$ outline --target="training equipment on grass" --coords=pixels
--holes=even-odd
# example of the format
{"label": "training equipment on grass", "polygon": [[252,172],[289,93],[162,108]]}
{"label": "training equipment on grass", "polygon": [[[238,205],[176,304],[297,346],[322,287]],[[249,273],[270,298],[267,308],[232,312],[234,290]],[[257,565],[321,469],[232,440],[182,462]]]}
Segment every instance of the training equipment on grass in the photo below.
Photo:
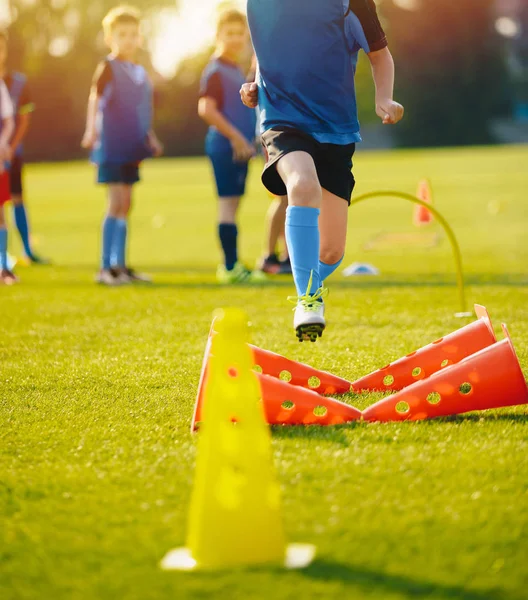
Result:
{"label": "training equipment on grass", "polygon": [[258,382],[253,370],[253,356],[248,344],[248,321],[242,310],[230,309],[218,315],[214,322],[216,334],[210,338],[210,353],[204,392],[204,423],[198,443],[196,470],[189,515],[187,547],[169,552],[160,565],[165,570],[225,569],[266,564],[283,565],[290,568],[303,568],[313,560],[315,549],[312,545],[286,545],[281,512],[280,488],[275,476],[273,467],[270,432],[264,418]]}
{"label": "training equipment on grass", "polygon": [[[288,383],[274,377],[258,373],[253,373],[260,387],[260,395],[267,423],[271,425],[335,425],[355,421],[361,419],[361,411],[349,405],[334,399],[322,396],[314,391]],[[198,403],[195,409],[194,422],[194,428],[203,422],[203,403]]]}
{"label": "training equipment on grass", "polygon": [[420,420],[438,417],[455,415],[473,411],[486,410],[528,404],[528,389],[514,348],[506,326],[502,325],[506,339],[489,346],[428,378],[412,385],[400,392],[373,405],[363,412],[363,418],[368,421],[384,422],[410,420]]}
{"label": "training equipment on grass", "polygon": [[[431,224],[434,220],[432,212],[424,205],[420,204],[415,206],[413,217],[413,222],[415,226],[420,227]],[[421,181],[420,180],[417,191],[417,198],[428,204],[433,204],[433,196],[431,184],[428,179],[425,179]]]}
{"label": "training equipment on grass", "polygon": [[478,320],[446,336],[435,341],[431,344],[404,357],[352,383],[352,389],[357,392],[366,391],[397,391],[426,378],[439,371],[459,362],[463,359],[486,347],[496,343],[496,339],[491,321],[486,308],[480,305],[475,305],[475,310]]}
{"label": "training equipment on grass", "polygon": [[[267,422],[272,425],[308,425],[312,424],[329,425],[344,423],[360,419],[361,415],[359,410],[339,401],[321,396],[320,394],[344,394],[350,391],[352,385],[346,380],[252,345],[248,345],[253,359],[253,376],[258,382],[263,407]],[[207,343],[191,427],[192,432],[196,430],[203,419],[203,408],[212,352],[212,341],[217,334],[215,330],[215,320],[213,320]]]}
{"label": "training equipment on grass", "polygon": [[254,355],[255,371],[278,378],[291,384],[309,389],[320,394],[333,395],[343,394],[349,392],[351,388],[351,383],[344,379],[323,371],[318,370],[307,365],[297,362],[275,353],[250,345]]}
{"label": "training equipment on grass", "polygon": [[410,194],[391,190],[381,190],[362,194],[352,199],[351,203],[351,207],[367,200],[383,197],[391,197],[403,199],[424,207],[430,211],[438,222],[443,228],[450,242],[454,254],[460,305],[460,312],[456,313],[457,317],[468,316],[467,309],[467,304],[465,292],[465,284],[461,253],[458,241],[450,225],[434,205],[428,203]]}
{"label": "training equipment on grass", "polygon": [[366,275],[369,276],[378,276],[380,273],[379,269],[372,265],[367,263],[363,263],[355,262],[343,270],[343,275],[346,277]]}
{"label": "training equipment on grass", "polygon": [[335,425],[360,420],[362,415],[359,410],[349,405],[334,399],[321,396],[313,391],[307,390],[301,387],[289,384],[268,375],[257,374],[261,389],[263,406],[267,422],[271,425]]}

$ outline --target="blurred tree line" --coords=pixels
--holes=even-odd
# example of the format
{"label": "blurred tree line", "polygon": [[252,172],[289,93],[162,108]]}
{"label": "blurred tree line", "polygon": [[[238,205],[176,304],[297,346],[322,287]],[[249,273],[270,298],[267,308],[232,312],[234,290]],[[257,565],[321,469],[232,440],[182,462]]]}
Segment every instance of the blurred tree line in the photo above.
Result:
{"label": "blurred tree line", "polygon": [[[494,117],[508,113],[510,96],[502,41],[494,29],[494,0],[379,0],[380,10],[397,66],[397,83],[396,98],[406,106],[407,114],[403,123],[394,130],[397,144],[405,146],[426,146],[492,143],[489,124]],[[85,157],[79,145],[84,126],[86,103],[91,79],[96,65],[106,54],[101,31],[101,19],[116,2],[111,0],[9,0],[13,22],[10,28],[10,67],[24,71],[29,77],[37,108],[27,146],[28,158],[36,160],[60,160]],[[197,117],[196,106],[200,75],[210,55],[209,49],[182,62],[174,78],[166,81],[153,70],[147,53],[142,57],[153,77],[156,87],[156,127],[169,155],[193,155],[202,153],[205,128]],[[368,61],[362,57],[358,66],[357,82],[360,116],[363,123],[374,122],[374,94]],[[145,12],[175,4],[174,0],[136,0],[132,3]],[[146,25],[145,38],[153,35]]]}

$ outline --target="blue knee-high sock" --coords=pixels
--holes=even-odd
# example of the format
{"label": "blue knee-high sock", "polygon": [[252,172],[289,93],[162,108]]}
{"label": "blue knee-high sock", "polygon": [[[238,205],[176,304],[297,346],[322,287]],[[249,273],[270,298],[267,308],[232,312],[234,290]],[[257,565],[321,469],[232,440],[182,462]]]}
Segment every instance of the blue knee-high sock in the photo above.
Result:
{"label": "blue knee-high sock", "polygon": [[312,275],[312,285],[308,293],[313,294],[321,287],[321,281],[319,271],[320,236],[318,223],[320,210],[315,208],[291,206],[287,208],[286,225],[286,238],[296,287],[298,295],[302,296],[306,294],[310,278]]}
{"label": "blue knee-high sock", "polygon": [[32,251],[30,243],[29,234],[29,227],[27,215],[26,210],[24,204],[18,204],[13,207],[14,217],[15,223],[20,235],[26,255],[31,258],[32,256]]}
{"label": "blue knee-high sock", "polygon": [[128,224],[126,219],[117,219],[114,238],[113,250],[111,260],[112,266],[125,267],[126,263],[127,236],[128,232]]}
{"label": "blue knee-high sock", "polygon": [[7,244],[8,236],[7,229],[3,228],[0,228],[0,269],[8,269],[7,248]]}
{"label": "blue knee-high sock", "polygon": [[232,270],[237,262],[238,260],[237,240],[238,236],[238,229],[236,224],[230,223],[220,223],[218,227],[218,233],[225,258],[225,265],[227,270]]}
{"label": "blue knee-high sock", "polygon": [[117,219],[114,217],[108,216],[104,219],[102,233],[102,256],[101,265],[103,269],[109,269],[111,266],[111,258],[117,225]]}
{"label": "blue knee-high sock", "polygon": [[339,268],[343,261],[344,257],[342,257],[337,263],[330,265],[319,260],[319,270],[321,281],[323,282]]}

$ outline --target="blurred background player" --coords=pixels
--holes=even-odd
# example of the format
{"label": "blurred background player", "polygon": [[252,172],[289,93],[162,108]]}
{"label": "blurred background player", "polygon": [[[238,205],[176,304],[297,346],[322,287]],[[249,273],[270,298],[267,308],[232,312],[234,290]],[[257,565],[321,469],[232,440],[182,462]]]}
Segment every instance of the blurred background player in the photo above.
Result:
{"label": "blurred background player", "polygon": [[38,256],[33,250],[31,243],[31,235],[26,208],[24,201],[23,186],[23,148],[22,143],[28,131],[30,125],[31,113],[35,110],[28,85],[26,76],[21,73],[7,70],[8,46],[8,35],[6,31],[0,31],[0,77],[4,82],[10,94],[15,114],[15,131],[10,143],[10,180],[11,198],[13,205],[14,220],[20,235],[26,257],[32,264],[48,264],[48,261]]}
{"label": "blurred background player", "polygon": [[103,223],[101,268],[97,277],[97,282],[111,286],[135,282],[150,282],[147,276],[137,273],[127,265],[128,222],[132,201],[132,187],[140,180],[139,165],[145,158],[162,155],[163,148],[151,127],[153,110],[152,85],[145,69],[135,62],[141,43],[140,25],[141,21],[140,13],[134,7],[120,6],[111,10],[103,20],[103,32],[111,53],[98,67],[94,76],[88,106],[86,130],[81,145],[92,150],[92,160],[98,167],[98,183],[108,185],[108,211]]}
{"label": "blurred background player", "polygon": [[239,261],[237,215],[241,200],[245,193],[249,162],[256,154],[255,146],[256,114],[241,103],[239,92],[241,86],[247,79],[240,64],[250,46],[246,17],[238,10],[227,10],[220,15],[217,27],[216,50],[202,77],[198,110],[200,117],[210,126],[206,139],[206,153],[212,164],[218,198],[218,235],[224,256],[224,263],[218,267],[217,278],[220,283],[229,284],[260,281],[265,276],[258,271],[252,272]]}
{"label": "blurred background player", "polygon": [[267,214],[267,218],[265,240],[265,253],[259,264],[259,268],[264,272],[269,274],[284,275],[292,275],[292,269],[287,246],[285,239],[285,222],[288,203],[288,199],[286,195],[281,197],[274,197]]}
{"label": "blurred background player", "polygon": [[0,283],[11,285],[18,281],[16,277],[9,268],[7,250],[8,235],[6,223],[4,205],[11,199],[10,188],[9,174],[7,169],[11,153],[10,146],[10,142],[15,128],[14,119],[14,108],[4,81],[0,80]]}

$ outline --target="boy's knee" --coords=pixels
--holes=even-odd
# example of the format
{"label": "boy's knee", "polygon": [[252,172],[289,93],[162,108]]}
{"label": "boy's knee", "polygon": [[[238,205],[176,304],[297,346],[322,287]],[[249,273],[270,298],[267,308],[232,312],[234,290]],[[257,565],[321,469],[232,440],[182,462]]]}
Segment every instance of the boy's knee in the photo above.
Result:
{"label": "boy's knee", "polygon": [[322,197],[322,189],[316,176],[309,174],[299,174],[293,178],[288,183],[288,196],[290,204],[295,206],[318,207],[320,206]]}
{"label": "boy's knee", "polygon": [[336,265],[337,263],[341,262],[344,256],[344,249],[335,247],[326,247],[322,246],[320,252],[320,260],[324,263],[330,266]]}

